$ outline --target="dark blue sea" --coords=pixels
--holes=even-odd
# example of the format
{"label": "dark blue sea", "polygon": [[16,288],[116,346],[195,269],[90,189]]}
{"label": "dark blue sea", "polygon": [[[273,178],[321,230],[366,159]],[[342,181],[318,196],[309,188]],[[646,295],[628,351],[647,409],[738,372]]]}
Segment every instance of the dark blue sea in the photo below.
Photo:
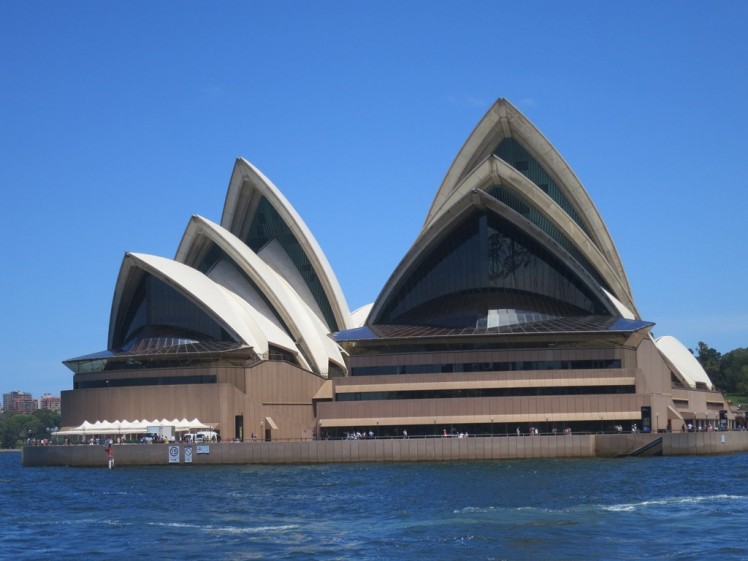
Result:
{"label": "dark blue sea", "polygon": [[19,453],[1,453],[0,460],[0,558],[16,560],[128,560],[132,559],[219,560],[289,559],[310,560],[628,560],[649,559],[748,560],[748,544],[745,539],[748,513],[748,455],[721,456],[410,464],[359,464],[300,466],[172,466],[137,468],[22,468]]}

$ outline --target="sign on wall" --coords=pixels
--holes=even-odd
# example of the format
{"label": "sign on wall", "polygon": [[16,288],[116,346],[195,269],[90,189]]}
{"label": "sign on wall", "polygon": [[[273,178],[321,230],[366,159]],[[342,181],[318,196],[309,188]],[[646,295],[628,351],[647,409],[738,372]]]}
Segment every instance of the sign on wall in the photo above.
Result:
{"label": "sign on wall", "polygon": [[173,446],[169,445],[168,448],[168,463],[179,463],[180,460],[179,455],[179,446]]}

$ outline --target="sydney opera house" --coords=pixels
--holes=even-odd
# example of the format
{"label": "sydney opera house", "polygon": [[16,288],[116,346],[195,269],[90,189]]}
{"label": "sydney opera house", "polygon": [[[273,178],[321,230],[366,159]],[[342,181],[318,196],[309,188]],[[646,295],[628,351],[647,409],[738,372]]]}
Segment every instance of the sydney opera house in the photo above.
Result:
{"label": "sydney opera house", "polygon": [[373,303],[351,313],[333,271],[309,229],[275,185],[248,161],[237,159],[219,224],[197,215],[190,219],[173,259],[136,253],[125,253],[114,290],[106,351],[64,361],[73,372],[73,389],[62,393],[63,425],[118,419],[197,418],[217,426],[224,438],[279,440],[341,437],[358,432],[383,436],[461,434],[592,432],[603,430],[678,431],[735,423],[727,403],[690,352],[673,337],[653,337],[653,323],[640,317],[621,259],[603,221],[583,186],[554,147],[515,107],[502,98],[491,107],[460,150],[437,191],[418,236]]}

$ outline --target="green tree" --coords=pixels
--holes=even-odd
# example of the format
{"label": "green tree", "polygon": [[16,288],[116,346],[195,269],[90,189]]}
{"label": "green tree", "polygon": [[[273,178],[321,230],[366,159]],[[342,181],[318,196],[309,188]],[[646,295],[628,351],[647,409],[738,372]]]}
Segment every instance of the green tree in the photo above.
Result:
{"label": "green tree", "polygon": [[744,389],[748,388],[748,348],[737,348],[721,356],[720,365],[721,376],[724,381],[724,385],[720,386],[727,391],[745,393]]}
{"label": "green tree", "polygon": [[0,447],[7,449],[16,447],[19,436],[15,425],[10,420],[11,414],[4,413],[0,418]]}
{"label": "green tree", "polygon": [[[40,409],[33,412],[32,415],[39,420],[41,424],[45,427],[45,433],[47,428],[59,428],[60,422],[60,415],[50,410],[44,409]],[[43,437],[43,435],[39,435],[38,437]]]}
{"label": "green tree", "polygon": [[748,366],[744,365],[741,369],[741,382],[738,383],[737,388],[738,392],[744,395],[748,395]]}
{"label": "green tree", "polygon": [[[40,424],[38,420],[29,415],[19,414],[11,412],[11,413],[4,414],[2,432],[2,444],[4,448],[16,448],[28,435],[32,435],[35,430],[39,428]],[[31,433],[28,432],[30,429]]]}
{"label": "green tree", "polygon": [[709,347],[705,342],[699,342],[697,352],[691,351],[704,369],[713,383],[718,387],[726,391],[735,391],[729,389],[722,378],[721,367],[721,355],[716,349]]}
{"label": "green tree", "polygon": [[59,427],[60,419],[60,415],[51,411],[45,410],[38,410],[30,414],[21,414],[13,412],[5,412],[0,417],[0,447],[5,448],[15,448],[22,444],[29,438],[40,439],[49,438],[51,433],[51,429]]}

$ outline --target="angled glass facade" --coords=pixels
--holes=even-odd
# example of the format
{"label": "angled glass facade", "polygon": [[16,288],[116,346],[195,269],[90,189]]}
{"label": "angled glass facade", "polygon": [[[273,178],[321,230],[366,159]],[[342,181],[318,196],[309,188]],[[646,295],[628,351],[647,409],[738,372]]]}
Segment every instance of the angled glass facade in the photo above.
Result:
{"label": "angled glass facade", "polygon": [[608,284],[594,267],[577,248],[573,242],[527,199],[509,187],[502,185],[494,185],[486,189],[487,193],[531,222],[568,252],[595,280],[598,284],[610,292],[612,292]]}
{"label": "angled glass facade", "polygon": [[554,200],[579,227],[589,235],[589,230],[573,203],[568,199],[562,190],[554,181],[548,173],[515,138],[506,138],[501,141],[494,151],[494,154],[518,170]]}
{"label": "angled glass facade", "polygon": [[141,340],[159,337],[181,337],[198,341],[234,341],[230,335],[211,317],[178,291],[150,274],[143,273],[125,312],[119,315],[121,322],[116,326],[113,344],[114,350],[124,350]]}
{"label": "angled glass facade", "polygon": [[492,322],[492,316],[507,316],[507,309],[514,313],[516,322],[535,321],[561,316],[610,315],[606,305],[592,294],[584,283],[557,258],[503,218],[488,212],[475,212],[424,253],[421,262],[394,292],[379,316],[372,320],[373,324],[405,324],[447,327],[477,327]]}
{"label": "angled glass facade", "polygon": [[300,243],[267,199],[263,197],[260,202],[244,241],[251,250],[258,254],[267,243],[273,240],[278,241],[297,269],[308,286],[320,309],[329,328],[333,331],[340,329],[335,319],[332,309],[323,289],[322,284]]}

